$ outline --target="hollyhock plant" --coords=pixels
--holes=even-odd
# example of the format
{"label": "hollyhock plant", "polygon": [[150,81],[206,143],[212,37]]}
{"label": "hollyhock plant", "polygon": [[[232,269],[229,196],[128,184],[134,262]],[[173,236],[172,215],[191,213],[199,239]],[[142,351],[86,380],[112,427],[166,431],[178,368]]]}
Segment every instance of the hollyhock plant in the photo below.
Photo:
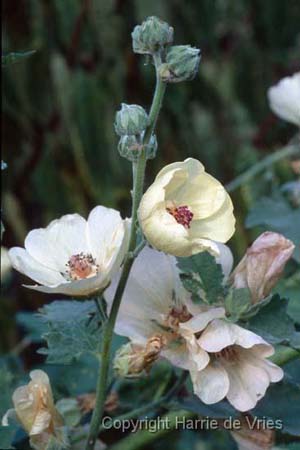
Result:
{"label": "hollyhock plant", "polygon": [[[226,397],[236,409],[243,411],[253,408],[258,400],[263,397],[269,384],[280,380],[284,374],[281,369],[264,358],[273,355],[273,348],[259,336],[225,320],[225,311],[223,307],[211,308],[193,303],[189,295],[181,285],[174,258],[146,247],[141,253],[133,267],[124,295],[115,329],[118,334],[129,337],[137,349],[136,361],[141,361],[141,347],[147,348],[152,341],[156,342],[156,355],[160,349],[160,355],[176,366],[190,371],[195,393],[207,404],[216,403]],[[115,290],[116,281],[115,279],[105,294],[109,306]],[[146,360],[142,369],[149,369]],[[135,357],[131,348],[130,361]],[[136,373],[136,364],[132,373]]]}
{"label": "hollyhock plant", "polygon": [[281,234],[273,232],[263,232],[253,243],[235,269],[230,278],[231,281],[236,289],[241,288],[249,288],[253,303],[256,303],[269,295],[271,291],[281,276],[287,262],[291,257],[295,249],[295,245]]}
{"label": "hollyhock plant", "polygon": [[220,254],[217,245],[214,241],[224,243],[228,241],[235,231],[235,221],[231,199],[220,182],[206,172],[203,165],[197,159],[189,158],[182,162],[178,162],[165,166],[157,175],[154,182],[143,195],[138,212],[139,220],[143,231],[149,243],[155,248],[175,256],[187,256],[207,250],[216,255]]}
{"label": "hollyhock plant", "polygon": [[275,85],[268,89],[268,96],[270,107],[275,114],[281,118],[296,125],[300,127],[300,72],[296,72],[292,77],[286,77],[281,80]]}
{"label": "hollyhock plant", "polygon": [[25,286],[35,290],[48,293],[58,293],[76,296],[89,295],[102,290],[108,285],[114,272],[119,269],[127,249],[127,229],[128,221],[122,219],[118,211],[98,205],[91,212],[87,220],[77,214],[70,214],[53,221],[45,228],[32,230],[25,239],[25,249],[17,247],[11,248],[9,252],[9,257],[14,268],[40,284]]}
{"label": "hollyhock plant", "polygon": [[7,426],[9,417],[15,415],[22,426],[30,437],[30,442],[34,449],[44,450],[47,444],[52,436],[60,440],[62,439],[61,430],[63,424],[63,420],[56,408],[54,404],[50,382],[47,374],[41,370],[35,370],[30,372],[30,376],[31,380],[28,385],[22,386],[16,389],[13,395],[13,399],[14,409],[7,412],[2,421],[3,425]]}

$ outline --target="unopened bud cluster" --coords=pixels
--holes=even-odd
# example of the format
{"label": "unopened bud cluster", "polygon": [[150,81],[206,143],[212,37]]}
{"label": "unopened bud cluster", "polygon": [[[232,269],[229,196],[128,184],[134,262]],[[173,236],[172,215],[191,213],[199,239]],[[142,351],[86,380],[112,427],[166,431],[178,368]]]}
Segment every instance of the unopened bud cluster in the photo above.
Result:
{"label": "unopened bud cluster", "polygon": [[159,52],[165,48],[173,42],[173,37],[174,31],[172,27],[167,23],[154,16],[150,16],[142,24],[135,27],[132,33],[133,51],[140,54],[153,54]]}
{"label": "unopened bud cluster", "polygon": [[[167,23],[156,17],[152,16],[146,19],[142,24],[135,27],[132,33],[132,40],[133,50],[135,53],[152,55],[158,76],[163,83],[174,83],[193,79],[196,75],[198,70],[200,59],[200,50],[189,45],[182,45],[172,46],[174,34],[173,28]],[[120,137],[118,148],[120,155],[132,162],[136,162],[144,149],[147,159],[151,159],[155,157],[157,149],[157,140],[155,135],[150,136],[146,143],[144,138],[147,127],[150,126],[148,113],[140,105],[132,105],[122,104],[121,109],[117,112],[115,122],[115,131]]]}

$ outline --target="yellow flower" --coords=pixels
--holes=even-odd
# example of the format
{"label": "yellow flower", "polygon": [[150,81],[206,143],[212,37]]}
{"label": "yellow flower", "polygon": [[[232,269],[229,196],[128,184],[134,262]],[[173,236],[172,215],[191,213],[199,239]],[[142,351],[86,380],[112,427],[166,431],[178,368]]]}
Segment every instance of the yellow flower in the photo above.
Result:
{"label": "yellow flower", "polygon": [[157,249],[176,256],[187,256],[207,250],[215,255],[219,255],[219,249],[215,241],[224,243],[228,241],[235,231],[235,221],[231,199],[220,182],[206,172],[203,165],[199,161],[192,158],[189,158],[182,162],[177,162],[166,166],[159,172],[154,182],[145,193],[142,198],[138,211],[139,221],[145,236],[150,244]]}
{"label": "yellow flower", "polygon": [[3,425],[8,425],[8,419],[14,412],[24,429],[31,438],[30,442],[33,447],[40,450],[44,449],[49,440],[54,437],[60,440],[60,430],[63,425],[63,421],[54,404],[50,382],[47,374],[41,370],[35,370],[30,372],[30,376],[31,380],[28,385],[22,386],[16,389],[13,395],[14,410],[9,410],[4,417],[2,421]]}

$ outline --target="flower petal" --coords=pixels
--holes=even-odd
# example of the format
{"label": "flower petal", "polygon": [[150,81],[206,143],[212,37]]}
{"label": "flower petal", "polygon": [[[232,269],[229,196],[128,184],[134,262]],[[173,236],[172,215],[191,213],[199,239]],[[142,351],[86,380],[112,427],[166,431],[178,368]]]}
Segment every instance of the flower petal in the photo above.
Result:
{"label": "flower petal", "polygon": [[179,325],[180,329],[182,329],[190,331],[194,333],[197,333],[201,331],[213,320],[219,318],[225,317],[225,310],[222,306],[218,308],[212,308],[205,312],[202,312],[196,316],[195,316],[189,320]]}
{"label": "flower petal", "polygon": [[234,407],[240,411],[244,412],[250,410],[255,407],[256,403],[263,397],[270,383],[270,379],[267,371],[262,367],[260,365],[254,364],[245,357],[236,364],[226,364],[226,369],[228,373],[230,381],[230,385],[227,398]]}
{"label": "flower petal", "polygon": [[111,260],[114,259],[120,248],[123,240],[125,231],[124,224],[119,212],[113,209],[102,206],[97,206],[90,212],[88,219],[88,231],[90,246],[92,253],[100,267],[111,265]]}
{"label": "flower petal", "polygon": [[191,377],[195,394],[206,404],[211,404],[216,403],[220,401],[227,395],[229,388],[229,379],[226,370],[220,365],[216,363],[210,363],[206,368],[201,371],[191,371]]}
{"label": "flower petal", "polygon": [[264,356],[269,356],[274,353],[273,347],[256,334],[237,325],[223,320],[216,319],[211,322],[203,332],[198,341],[199,345],[208,352],[218,352],[231,345],[235,344],[247,349],[256,346],[260,348]]}
{"label": "flower petal", "polygon": [[34,259],[24,248],[14,247],[9,250],[9,256],[13,267],[20,272],[29,277],[33,280],[39,283],[47,286],[56,285],[65,281],[62,275],[57,271],[51,269],[45,266]]}
{"label": "flower petal", "polygon": [[87,224],[84,218],[77,214],[69,214],[51,222],[47,227],[33,230],[28,234],[25,240],[25,247],[30,255],[42,264],[53,270],[57,270],[64,274],[66,270],[66,264],[71,256],[82,252],[86,253],[90,253],[90,249],[88,245],[87,236]]}

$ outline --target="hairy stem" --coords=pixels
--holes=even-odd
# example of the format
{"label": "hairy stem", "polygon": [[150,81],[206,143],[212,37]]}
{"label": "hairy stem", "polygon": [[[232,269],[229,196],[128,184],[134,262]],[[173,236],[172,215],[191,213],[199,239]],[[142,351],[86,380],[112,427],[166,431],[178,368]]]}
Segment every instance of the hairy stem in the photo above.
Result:
{"label": "hairy stem", "polygon": [[[86,450],[93,450],[99,431],[101,421],[103,414],[105,401],[107,393],[107,380],[109,371],[111,350],[111,345],[115,323],[123,294],[132,265],[134,261],[137,235],[137,214],[138,208],[143,192],[144,178],[147,158],[145,146],[141,151],[136,167],[134,169],[133,191],[132,198],[132,218],[129,243],[129,250],[124,262],[122,273],[116,290],[109,317],[104,329],[102,341],[101,361],[96,390],[96,402],[92,417],[89,434],[86,446]],[[158,76],[156,63],[156,86],[152,104],[149,115],[149,124],[145,132],[143,143],[146,146],[149,142],[155,127],[165,91],[166,86]]]}

